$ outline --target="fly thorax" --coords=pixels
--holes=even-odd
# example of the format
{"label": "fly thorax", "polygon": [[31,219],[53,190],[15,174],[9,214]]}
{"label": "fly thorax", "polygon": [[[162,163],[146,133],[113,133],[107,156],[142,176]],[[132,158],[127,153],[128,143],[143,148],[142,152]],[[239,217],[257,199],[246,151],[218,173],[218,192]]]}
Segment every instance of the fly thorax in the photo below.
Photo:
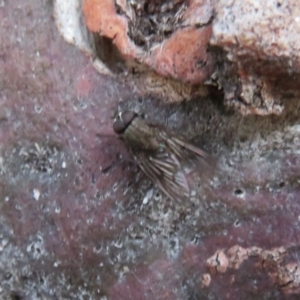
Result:
{"label": "fly thorax", "polygon": [[132,148],[144,150],[156,150],[159,146],[156,135],[156,132],[154,128],[145,123],[143,119],[136,117],[127,128],[123,135],[123,137],[127,144]]}

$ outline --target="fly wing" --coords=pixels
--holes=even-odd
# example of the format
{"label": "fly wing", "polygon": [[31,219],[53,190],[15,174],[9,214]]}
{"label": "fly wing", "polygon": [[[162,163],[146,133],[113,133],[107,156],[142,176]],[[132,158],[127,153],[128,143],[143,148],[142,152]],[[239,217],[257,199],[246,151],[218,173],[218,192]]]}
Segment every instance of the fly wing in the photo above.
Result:
{"label": "fly wing", "polygon": [[186,180],[185,174],[181,166],[180,162],[174,154],[169,152],[164,148],[159,149],[161,150],[150,153],[144,152],[140,152],[135,155],[135,158],[139,166],[142,170],[153,182],[157,184],[160,189],[169,197],[174,200],[180,200],[188,198],[190,194],[190,190],[188,184]]}
{"label": "fly wing", "polygon": [[135,159],[142,170],[153,182],[157,184],[162,191],[169,197],[174,200],[179,200],[188,199],[190,195],[190,189],[186,179],[186,175],[184,167],[187,163],[191,165],[197,165],[201,167],[201,172],[204,173],[211,169],[213,160],[209,154],[199,148],[176,137],[167,135],[164,131],[158,131],[159,138],[161,141],[157,150],[151,151],[137,151],[134,153]]}
{"label": "fly wing", "polygon": [[177,137],[172,136],[168,136],[165,132],[160,132],[160,136],[164,141],[164,142],[168,147],[173,154],[181,161],[193,165],[199,166],[202,170],[202,172],[213,168],[215,164],[214,159],[207,153],[201,149]]}

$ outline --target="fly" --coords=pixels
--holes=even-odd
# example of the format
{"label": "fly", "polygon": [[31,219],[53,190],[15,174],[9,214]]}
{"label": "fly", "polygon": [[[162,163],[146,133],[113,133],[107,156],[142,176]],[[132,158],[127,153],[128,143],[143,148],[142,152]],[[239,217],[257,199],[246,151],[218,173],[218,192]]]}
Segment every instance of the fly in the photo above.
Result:
{"label": "fly", "polygon": [[145,174],[171,199],[176,200],[190,197],[190,189],[186,177],[184,166],[186,162],[199,164],[203,167],[208,166],[212,158],[206,152],[195,146],[186,142],[181,138],[173,134],[169,134],[158,128],[150,125],[136,113],[131,111],[124,111],[118,115],[114,122],[113,127],[114,132],[120,136],[129,147],[138,165]]}

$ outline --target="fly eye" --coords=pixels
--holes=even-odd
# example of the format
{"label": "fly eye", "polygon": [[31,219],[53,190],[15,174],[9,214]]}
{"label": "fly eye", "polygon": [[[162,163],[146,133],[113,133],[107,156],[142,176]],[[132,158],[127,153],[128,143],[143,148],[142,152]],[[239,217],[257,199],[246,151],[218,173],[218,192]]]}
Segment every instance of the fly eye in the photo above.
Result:
{"label": "fly eye", "polygon": [[128,126],[136,116],[136,113],[135,113],[131,111],[126,111],[122,113],[121,118],[123,122],[126,126]]}
{"label": "fly eye", "polygon": [[130,124],[132,121],[136,116],[135,112],[127,111],[120,114],[119,115],[115,120],[113,127],[114,132],[118,134],[122,134]]}
{"label": "fly eye", "polygon": [[113,129],[116,134],[120,134],[124,132],[127,126],[128,125],[124,124],[124,122],[118,119],[118,120],[115,121],[113,125]]}

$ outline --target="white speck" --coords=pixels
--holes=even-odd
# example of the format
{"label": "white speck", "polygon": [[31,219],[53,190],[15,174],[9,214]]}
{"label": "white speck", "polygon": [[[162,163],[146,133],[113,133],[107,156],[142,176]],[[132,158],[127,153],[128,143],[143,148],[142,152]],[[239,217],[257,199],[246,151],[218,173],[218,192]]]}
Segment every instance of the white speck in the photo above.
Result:
{"label": "white speck", "polygon": [[59,263],[58,262],[54,262],[54,264],[53,264],[55,268],[58,267]]}
{"label": "white speck", "polygon": [[147,194],[144,198],[142,203],[144,204],[142,205],[146,205],[147,204],[149,199],[148,200]]}
{"label": "white speck", "polygon": [[33,192],[33,196],[36,201],[38,201],[40,197],[40,191],[38,189],[34,189]]}
{"label": "white speck", "polygon": [[145,205],[146,205],[151,197],[152,197],[153,193],[153,189],[149,189],[151,190],[148,190],[143,200],[142,204]]}
{"label": "white speck", "polygon": [[123,247],[123,242],[121,241],[117,241],[112,244],[117,248],[119,248],[119,249]]}
{"label": "white speck", "polygon": [[56,206],[55,209],[55,213],[58,214],[62,211],[61,210],[60,206]]}
{"label": "white speck", "polygon": [[300,17],[298,16],[296,17],[295,18],[295,22],[299,23],[300,21]]}
{"label": "white speck", "polygon": [[8,240],[7,239],[3,239],[0,244],[0,252],[2,252],[7,245],[8,244]]}
{"label": "white speck", "polygon": [[38,152],[40,153],[41,151],[41,149],[38,143],[35,143],[35,147]]}
{"label": "white speck", "polygon": [[118,182],[116,182],[113,186],[113,191],[116,191],[118,187]]}
{"label": "white speck", "polygon": [[191,195],[192,197],[196,196],[196,191],[194,190],[191,191]]}
{"label": "white speck", "polygon": [[7,202],[9,201],[9,197],[7,196],[3,199]]}
{"label": "white speck", "polygon": [[[93,247],[93,252],[97,254],[98,254],[102,251],[102,247],[100,246],[96,246],[98,247]],[[104,265],[100,263],[99,267],[100,265],[100,267]]]}
{"label": "white speck", "polygon": [[38,105],[36,105],[35,104],[34,109],[36,113],[41,113],[43,109],[43,107]]}
{"label": "white speck", "polygon": [[62,163],[62,168],[65,169],[66,167],[66,162],[64,160]]}

